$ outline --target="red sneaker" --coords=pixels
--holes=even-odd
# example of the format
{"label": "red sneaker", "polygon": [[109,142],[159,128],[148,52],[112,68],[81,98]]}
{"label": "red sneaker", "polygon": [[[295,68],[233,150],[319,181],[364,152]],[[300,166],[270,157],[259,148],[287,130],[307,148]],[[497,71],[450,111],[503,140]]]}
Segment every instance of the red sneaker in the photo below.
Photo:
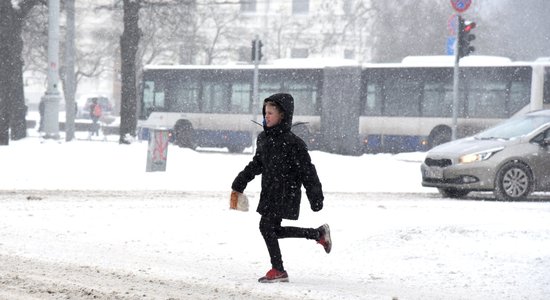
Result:
{"label": "red sneaker", "polygon": [[332,244],[331,238],[329,224],[325,224],[318,228],[320,235],[319,240],[318,238],[317,243],[321,244],[324,248],[324,249],[327,254],[331,252]]}
{"label": "red sneaker", "polygon": [[258,279],[258,282],[263,283],[288,282],[289,281],[287,272],[286,271],[282,271],[282,272],[278,270],[273,268],[274,269],[269,270],[265,276]]}

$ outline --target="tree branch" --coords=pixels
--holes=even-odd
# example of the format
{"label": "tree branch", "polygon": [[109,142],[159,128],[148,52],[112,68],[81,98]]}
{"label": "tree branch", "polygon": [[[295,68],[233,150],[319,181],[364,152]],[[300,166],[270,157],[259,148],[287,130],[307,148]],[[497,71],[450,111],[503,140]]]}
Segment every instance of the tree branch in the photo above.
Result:
{"label": "tree branch", "polygon": [[19,7],[18,16],[20,19],[24,19],[30,12],[33,8],[35,6],[39,4],[47,5],[45,0],[23,0],[22,2],[21,0]]}

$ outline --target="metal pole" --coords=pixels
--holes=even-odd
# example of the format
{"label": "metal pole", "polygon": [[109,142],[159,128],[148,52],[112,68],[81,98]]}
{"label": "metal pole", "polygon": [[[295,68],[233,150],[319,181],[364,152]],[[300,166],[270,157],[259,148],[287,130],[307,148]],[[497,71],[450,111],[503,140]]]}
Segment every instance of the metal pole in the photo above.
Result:
{"label": "metal pole", "polygon": [[70,141],[74,138],[75,132],[75,120],[76,114],[75,89],[76,85],[75,70],[75,54],[76,50],[75,41],[75,0],[69,0],[65,2],[66,6],[66,16],[67,14],[66,25],[67,29],[65,55],[66,53],[65,74],[65,90],[68,94],[65,94],[65,112],[66,110],[65,127],[66,141]]}
{"label": "metal pole", "polygon": [[59,13],[60,9],[59,0],[48,0],[48,70],[47,76],[48,80],[48,86],[45,95],[41,98],[45,105],[44,116],[44,138],[59,139],[59,109],[60,95],[58,90],[59,76],[58,72],[59,60]]}
{"label": "metal pole", "polygon": [[269,44],[269,15],[271,11],[270,2],[270,0],[267,0],[265,3],[264,15],[263,17],[264,21],[263,28],[263,37],[264,43]]}
{"label": "metal pole", "polygon": [[[451,139],[454,140],[457,138],[457,126],[459,95],[459,53],[458,48],[460,31],[459,26],[457,26],[456,39],[454,49],[455,59],[454,63],[453,84],[453,94],[452,117],[452,134]],[[457,24],[460,24],[460,16],[458,16]]]}
{"label": "metal pole", "polygon": [[[254,59],[253,63],[254,63],[253,85],[252,102],[252,107],[251,111],[252,115],[252,120],[256,121],[256,107],[259,103],[259,98],[258,100],[259,94],[259,56],[260,48],[259,44],[260,40],[257,34],[254,41],[255,48]],[[257,131],[255,127],[254,128],[251,135],[252,137],[252,153],[256,152],[255,151],[255,143]]]}

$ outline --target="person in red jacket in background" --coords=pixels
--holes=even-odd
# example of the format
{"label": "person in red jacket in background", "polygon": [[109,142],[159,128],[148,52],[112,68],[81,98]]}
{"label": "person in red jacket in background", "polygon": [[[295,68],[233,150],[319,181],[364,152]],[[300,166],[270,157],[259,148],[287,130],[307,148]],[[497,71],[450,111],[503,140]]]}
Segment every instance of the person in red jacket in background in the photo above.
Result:
{"label": "person in red jacket in background", "polygon": [[99,136],[99,132],[100,126],[99,121],[102,115],[102,109],[99,103],[98,102],[97,98],[92,98],[92,102],[90,105],[90,117],[92,121],[91,129],[90,132],[90,136],[94,135]]}

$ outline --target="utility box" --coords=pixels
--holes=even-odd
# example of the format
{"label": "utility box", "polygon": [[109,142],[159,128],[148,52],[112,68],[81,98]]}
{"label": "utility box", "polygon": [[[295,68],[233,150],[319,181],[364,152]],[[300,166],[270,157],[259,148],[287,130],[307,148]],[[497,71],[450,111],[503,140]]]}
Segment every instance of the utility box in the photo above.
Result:
{"label": "utility box", "polygon": [[166,171],[167,157],[167,153],[169,142],[169,130],[165,128],[149,128],[149,137],[147,157],[146,172]]}

